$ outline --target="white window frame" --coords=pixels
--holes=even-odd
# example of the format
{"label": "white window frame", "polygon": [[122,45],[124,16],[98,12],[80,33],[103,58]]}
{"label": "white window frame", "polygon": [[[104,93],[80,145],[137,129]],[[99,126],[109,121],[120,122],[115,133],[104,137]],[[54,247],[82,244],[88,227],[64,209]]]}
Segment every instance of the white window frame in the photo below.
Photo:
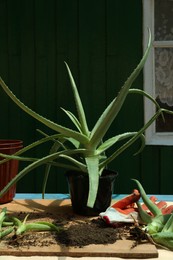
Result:
{"label": "white window frame", "polygon": [[[148,39],[148,32],[147,28],[150,28],[152,36],[152,47],[144,68],[144,90],[152,96],[155,97],[155,78],[154,49],[156,47],[172,47],[173,49],[173,41],[154,41],[154,0],[143,0],[143,47],[145,51],[147,45]],[[145,134],[146,138],[146,144],[151,145],[173,145],[173,132],[160,132],[160,133],[155,131],[155,122],[146,130]],[[154,115],[155,111],[155,105],[149,100],[145,98],[144,103],[144,117],[145,123],[148,122],[150,118]]]}

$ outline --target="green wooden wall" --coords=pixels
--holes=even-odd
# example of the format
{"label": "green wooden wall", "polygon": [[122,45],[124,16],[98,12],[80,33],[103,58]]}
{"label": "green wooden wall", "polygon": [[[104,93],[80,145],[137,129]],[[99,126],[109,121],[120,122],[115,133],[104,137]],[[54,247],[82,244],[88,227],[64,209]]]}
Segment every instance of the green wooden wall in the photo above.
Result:
{"label": "green wooden wall", "polygon": [[[73,73],[83,101],[90,127],[91,128],[105,107],[117,93],[122,85],[139,61],[142,55],[142,0],[50,0],[0,0],[0,75],[20,99],[31,108],[54,121],[68,125],[69,121],[60,108],[61,107],[74,111],[74,105],[67,75],[64,64],[64,60],[68,63]],[[173,167],[171,160],[173,153],[172,147],[147,146],[141,155],[133,156],[140,143],[136,143],[113,163],[110,167],[120,172],[115,184],[115,193],[127,193],[131,192],[133,185],[131,178],[137,178],[142,182],[148,193],[172,193],[173,179],[172,175]],[[21,138],[26,145],[40,137],[37,128],[47,131],[47,129],[32,119],[13,104],[0,88],[0,115],[1,121],[0,138]],[[125,105],[108,135],[129,131],[138,130],[143,124],[143,101],[141,97],[130,95],[126,101]],[[44,167],[28,175],[18,183],[17,192],[40,192]],[[47,192],[67,192],[67,184],[62,169],[53,169],[49,180]],[[143,88],[142,74],[135,82],[133,87]],[[31,156],[40,156],[44,151],[35,151]],[[19,167],[23,167],[25,163],[21,163]]]}

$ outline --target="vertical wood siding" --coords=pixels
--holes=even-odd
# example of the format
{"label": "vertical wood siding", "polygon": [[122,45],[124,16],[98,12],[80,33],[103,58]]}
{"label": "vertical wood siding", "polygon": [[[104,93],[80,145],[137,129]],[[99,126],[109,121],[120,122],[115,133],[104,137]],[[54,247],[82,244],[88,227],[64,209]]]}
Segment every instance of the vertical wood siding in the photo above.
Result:
{"label": "vertical wood siding", "polygon": [[[0,0],[0,75],[20,99],[31,108],[54,121],[68,125],[69,121],[60,109],[60,107],[75,111],[73,100],[65,67],[64,60],[68,63],[73,73],[83,101],[90,127],[92,126],[105,107],[117,93],[142,56],[142,1],[136,0],[131,1],[127,0],[48,0]],[[173,187],[172,167],[171,160],[173,153],[172,147],[157,147],[147,146],[141,155],[133,156],[141,143],[137,143],[112,163],[111,167],[120,172],[115,185],[115,193],[127,193],[131,192],[133,185],[130,178],[136,178],[142,181],[148,193],[172,193]],[[47,131],[47,129],[32,119],[13,104],[0,88],[0,115],[1,121],[0,138],[23,138],[25,146],[40,136],[36,128]],[[143,101],[140,97],[129,95],[125,105],[108,135],[137,130],[143,125]],[[18,192],[40,192],[44,168],[42,167],[22,179],[17,186]],[[67,192],[67,184],[62,169],[54,169],[50,176],[47,192]],[[132,86],[142,88],[142,73]],[[40,152],[36,151],[33,156],[41,156]]]}

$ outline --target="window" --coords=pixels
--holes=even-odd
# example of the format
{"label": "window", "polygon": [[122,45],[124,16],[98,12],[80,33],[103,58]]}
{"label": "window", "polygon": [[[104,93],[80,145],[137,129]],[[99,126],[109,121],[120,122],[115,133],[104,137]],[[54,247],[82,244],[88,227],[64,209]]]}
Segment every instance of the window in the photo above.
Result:
{"label": "window", "polygon": [[[152,49],[149,56],[144,68],[144,89],[151,95],[156,98],[161,107],[166,108],[173,110],[173,0],[143,0],[143,17],[144,21],[143,23],[144,37],[143,41],[145,50],[148,39],[148,33],[147,28],[151,28],[152,38]],[[157,121],[151,125],[146,132],[146,143],[156,145],[173,145],[173,116],[165,115],[166,122],[164,123],[160,116]],[[150,101],[145,99],[145,123],[149,120],[155,112],[155,105]]]}

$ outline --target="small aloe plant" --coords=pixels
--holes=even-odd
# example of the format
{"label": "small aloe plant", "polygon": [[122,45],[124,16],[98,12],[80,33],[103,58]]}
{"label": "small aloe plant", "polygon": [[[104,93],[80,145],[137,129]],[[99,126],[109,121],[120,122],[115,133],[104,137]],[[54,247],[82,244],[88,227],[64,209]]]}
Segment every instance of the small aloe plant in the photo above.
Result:
{"label": "small aloe plant", "polygon": [[162,213],[161,209],[158,208],[155,204],[155,203],[150,200],[140,182],[139,181],[134,179],[137,185],[143,201],[150,211],[151,211],[152,215],[149,215],[146,211],[142,209],[140,202],[138,200],[137,204],[139,211],[140,216],[145,225],[145,227],[144,228],[148,235],[155,244],[162,246],[171,250],[173,250],[173,206],[169,206],[170,208],[169,213],[165,214]]}
{"label": "small aloe plant", "polygon": [[26,216],[23,221],[22,221],[16,217],[7,215],[7,208],[5,207],[4,209],[3,207],[0,213],[0,239],[14,232],[16,236],[22,235],[24,233],[28,231],[53,231],[60,232],[61,230],[61,228],[50,222],[45,221],[29,222],[27,224],[27,219],[29,215],[26,215]]}
{"label": "small aloe plant", "polygon": [[[139,89],[130,89],[132,84],[139,74],[143,67],[147,58],[151,44],[151,35],[149,30],[149,39],[147,48],[140,62],[124,84],[117,95],[103,112],[94,126],[92,130],[89,130],[84,110],[81,99],[69,66],[65,63],[70,81],[78,114],[78,118],[73,114],[71,112],[64,109],[63,110],[71,120],[77,130],[65,127],[49,120],[30,109],[17,98],[6,85],[4,81],[0,78],[0,85],[10,98],[23,110],[31,116],[49,128],[55,131],[55,134],[50,136],[40,131],[44,136],[39,140],[22,149],[12,156],[2,155],[5,159],[0,162],[1,163],[11,158],[15,158],[19,160],[24,160],[31,161],[29,165],[18,173],[18,175],[11,181],[7,185],[0,193],[0,197],[14,184],[20,180],[24,176],[32,170],[44,164],[46,165],[46,170],[43,188],[43,195],[51,165],[53,165],[70,169],[80,170],[89,175],[89,192],[87,206],[93,208],[97,194],[99,182],[99,178],[102,174],[104,168],[138,139],[141,138],[142,144],[139,152],[143,149],[145,142],[143,133],[154,121],[162,112],[173,113],[169,110],[161,109],[155,100],[148,94],[144,91]],[[157,110],[153,117],[138,131],[134,132],[128,132],[119,134],[108,139],[104,140],[105,135],[121,109],[129,93],[141,94],[155,103]],[[52,149],[48,151],[47,155],[41,158],[27,158],[20,155],[28,150],[49,141],[53,141]],[[108,157],[106,157],[105,152],[110,148],[123,139],[124,144],[120,146]]]}

